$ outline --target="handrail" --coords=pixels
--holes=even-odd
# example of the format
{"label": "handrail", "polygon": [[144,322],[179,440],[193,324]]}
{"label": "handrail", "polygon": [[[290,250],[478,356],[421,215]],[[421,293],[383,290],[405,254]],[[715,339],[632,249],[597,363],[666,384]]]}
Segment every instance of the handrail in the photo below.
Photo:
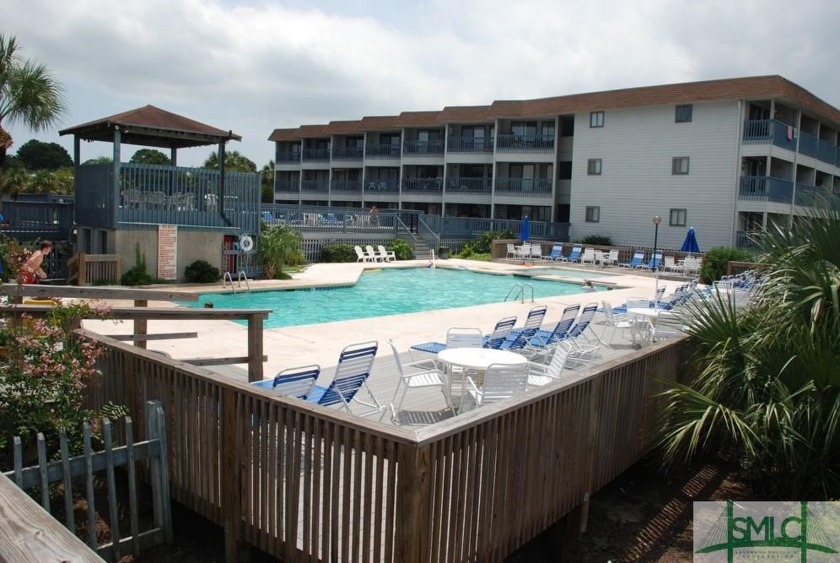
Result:
{"label": "handrail", "polygon": [[248,278],[244,270],[240,270],[237,275],[237,281],[240,288],[241,288],[242,279],[244,278],[247,290],[250,294],[251,290]]}
{"label": "handrail", "polygon": [[527,284],[514,284],[511,288],[506,296],[504,301],[507,302],[510,297],[514,292],[514,290],[518,290],[514,296],[512,300],[515,301],[521,298],[520,302],[524,304],[526,297],[526,289],[530,289],[531,301],[532,303],[535,302],[534,289],[531,284],[525,283]]}
{"label": "handrail", "polygon": [[433,248],[439,248],[440,244],[440,235],[430,228],[424,220],[422,216],[418,215],[418,233],[427,245]]}

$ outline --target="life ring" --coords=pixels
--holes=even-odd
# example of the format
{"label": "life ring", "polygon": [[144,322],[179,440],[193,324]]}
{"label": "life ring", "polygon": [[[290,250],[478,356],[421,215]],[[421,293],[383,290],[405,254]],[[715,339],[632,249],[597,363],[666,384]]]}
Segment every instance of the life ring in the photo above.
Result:
{"label": "life ring", "polygon": [[252,251],[254,244],[252,237],[246,234],[242,234],[239,239],[239,245],[241,250],[247,252]]}

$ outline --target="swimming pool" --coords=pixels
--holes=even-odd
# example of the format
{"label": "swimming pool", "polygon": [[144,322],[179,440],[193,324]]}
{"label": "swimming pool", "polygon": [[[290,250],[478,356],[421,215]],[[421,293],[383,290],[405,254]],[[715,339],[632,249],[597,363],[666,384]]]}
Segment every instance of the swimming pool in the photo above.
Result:
{"label": "swimming pool", "polygon": [[535,268],[531,268],[517,272],[519,275],[532,276],[544,276],[549,275],[572,279],[578,279],[583,280],[618,275],[609,273],[591,270],[580,270],[560,268],[552,268],[539,267]]}
{"label": "swimming pool", "polygon": [[347,320],[503,302],[513,286],[527,283],[534,288],[535,298],[583,293],[580,285],[555,281],[539,280],[524,280],[520,277],[476,273],[464,270],[414,268],[410,269],[385,269],[365,272],[354,287],[308,289],[229,294],[202,294],[198,302],[182,303],[192,307],[202,307],[205,302],[211,301],[215,307],[272,309],[264,328],[273,328]]}

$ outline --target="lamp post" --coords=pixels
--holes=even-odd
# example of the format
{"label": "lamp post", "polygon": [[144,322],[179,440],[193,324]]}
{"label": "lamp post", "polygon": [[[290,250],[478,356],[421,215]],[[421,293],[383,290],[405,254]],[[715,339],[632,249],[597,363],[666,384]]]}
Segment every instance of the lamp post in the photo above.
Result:
{"label": "lamp post", "polygon": [[658,289],[658,278],[659,264],[656,259],[658,236],[658,229],[661,222],[661,216],[655,215],[652,220],[655,227],[652,262],[655,275],[655,285],[654,304],[657,309],[658,307],[658,301],[657,297]]}

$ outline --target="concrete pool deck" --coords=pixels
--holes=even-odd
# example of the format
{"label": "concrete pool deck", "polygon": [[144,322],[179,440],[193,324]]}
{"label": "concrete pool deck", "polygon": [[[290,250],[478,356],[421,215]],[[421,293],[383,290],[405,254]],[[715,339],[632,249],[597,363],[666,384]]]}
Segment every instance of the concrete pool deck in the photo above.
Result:
{"label": "concrete pool deck", "polygon": [[[655,280],[651,275],[623,268],[584,268],[563,264],[562,268],[590,271],[595,282],[606,274],[606,281],[615,285],[615,290],[553,297],[538,297],[535,302],[503,302],[483,305],[336,322],[268,329],[264,330],[264,350],[268,358],[263,370],[267,377],[285,368],[318,362],[325,369],[335,365],[339,352],[348,344],[370,340],[379,340],[381,356],[392,355],[386,341],[392,337],[400,351],[407,351],[411,345],[421,342],[444,339],[447,329],[454,326],[478,327],[487,333],[501,317],[516,315],[520,325],[530,309],[543,303],[549,307],[544,324],[551,327],[558,320],[564,307],[571,304],[606,300],[615,305],[623,303],[629,297],[653,297]],[[229,321],[149,321],[149,333],[191,331],[198,332],[199,338],[148,342],[148,348],[166,353],[177,359],[182,358],[242,356],[246,350],[246,327]],[[253,291],[346,285],[353,285],[364,270],[382,268],[427,267],[428,260],[416,260],[382,264],[343,263],[339,264],[314,264],[294,276],[293,280],[260,280],[249,282]],[[520,262],[483,262],[455,259],[436,262],[437,268],[466,268],[480,272],[497,273],[527,272],[529,268]],[[131,334],[133,326],[132,322],[85,321],[85,327],[103,334]],[[231,291],[220,284],[166,286],[167,290],[206,293]],[[666,295],[684,281],[660,279],[659,284],[666,287]],[[174,304],[153,302],[153,306],[178,306]],[[538,263],[535,267],[545,268],[551,264]],[[113,305],[131,305],[114,301]]]}

